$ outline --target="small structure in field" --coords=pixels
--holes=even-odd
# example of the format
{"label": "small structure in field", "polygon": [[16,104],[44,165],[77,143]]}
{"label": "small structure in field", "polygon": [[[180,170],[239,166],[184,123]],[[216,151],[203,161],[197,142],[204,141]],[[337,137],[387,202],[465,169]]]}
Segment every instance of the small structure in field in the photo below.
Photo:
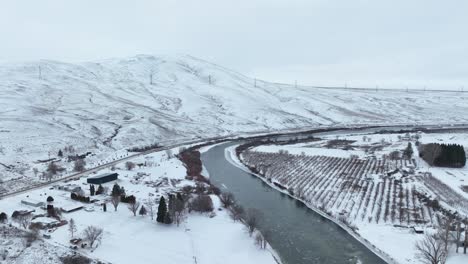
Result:
{"label": "small structure in field", "polygon": [[37,223],[42,225],[44,229],[45,228],[51,228],[55,227],[60,224],[60,222],[53,218],[45,217],[37,217],[30,222],[33,223]]}
{"label": "small structure in field", "polygon": [[79,204],[68,204],[64,205],[60,207],[63,212],[68,213],[74,212],[82,209],[83,207],[83,205]]}
{"label": "small structure in field", "polygon": [[74,192],[77,193],[81,191],[81,186],[80,186],[76,184],[67,184],[63,186],[59,186],[58,189],[61,190],[70,192]]}
{"label": "small structure in field", "polygon": [[104,174],[93,176],[87,178],[87,183],[92,184],[101,184],[116,180],[117,180],[118,176],[118,173],[107,173],[105,174]]}
{"label": "small structure in field", "polygon": [[415,233],[418,234],[424,234],[424,229],[420,227],[416,226],[413,226],[412,228]]}
{"label": "small structure in field", "polygon": [[38,207],[45,206],[45,203],[40,201],[35,200],[28,198],[24,199],[22,199],[21,202],[23,204],[35,207]]}

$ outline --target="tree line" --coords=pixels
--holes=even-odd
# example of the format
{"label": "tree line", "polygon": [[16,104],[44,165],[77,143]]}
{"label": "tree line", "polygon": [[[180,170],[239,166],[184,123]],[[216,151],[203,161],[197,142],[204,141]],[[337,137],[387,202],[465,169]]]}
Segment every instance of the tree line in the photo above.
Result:
{"label": "tree line", "polygon": [[430,143],[428,144],[421,144],[419,147],[419,154],[426,162],[432,166],[447,167],[460,168],[465,166],[466,162],[466,156],[464,148],[462,145],[454,144],[448,144]]}

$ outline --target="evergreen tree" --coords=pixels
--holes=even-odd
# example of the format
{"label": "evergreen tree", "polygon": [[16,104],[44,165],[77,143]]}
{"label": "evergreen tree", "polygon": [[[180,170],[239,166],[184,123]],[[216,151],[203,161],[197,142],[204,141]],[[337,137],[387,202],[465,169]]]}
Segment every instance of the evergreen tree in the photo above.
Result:
{"label": "evergreen tree", "polygon": [[116,183],[115,183],[112,190],[111,195],[111,196],[115,197],[113,196],[121,196],[122,192],[122,190],[118,184]]}
{"label": "evergreen tree", "polygon": [[6,213],[2,212],[1,214],[0,212],[0,223],[5,223],[7,221],[8,217]]}
{"label": "evergreen tree", "polygon": [[139,211],[139,214],[142,215],[146,215],[147,213],[147,211],[145,207],[143,206],[145,205],[142,205]]}
{"label": "evergreen tree", "polygon": [[58,157],[63,157],[63,153],[61,149],[58,151]]}
{"label": "evergreen tree", "polygon": [[167,214],[167,208],[166,203],[164,197],[161,197],[158,208],[157,217],[156,221],[160,223],[164,223],[165,218]]}
{"label": "evergreen tree", "polygon": [[95,187],[92,183],[90,186],[90,195],[93,196],[95,195]]}
{"label": "evergreen tree", "polygon": [[103,211],[106,212],[107,210],[107,206],[105,202],[103,205]]}
{"label": "evergreen tree", "polygon": [[403,152],[404,157],[407,159],[411,159],[413,154],[413,151],[411,142],[408,142],[408,144],[404,151]]}
{"label": "evergreen tree", "polygon": [[102,185],[100,184],[98,187],[97,192],[96,190],[96,195],[103,194],[104,193],[104,189]]}

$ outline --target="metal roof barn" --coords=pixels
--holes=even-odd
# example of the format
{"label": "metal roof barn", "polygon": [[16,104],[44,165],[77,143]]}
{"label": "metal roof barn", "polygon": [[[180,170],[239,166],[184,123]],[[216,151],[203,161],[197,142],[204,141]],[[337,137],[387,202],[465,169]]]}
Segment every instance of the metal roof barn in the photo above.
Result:
{"label": "metal roof barn", "polygon": [[87,183],[92,184],[101,184],[112,181],[117,180],[118,176],[118,174],[116,173],[108,173],[104,174],[93,176],[87,178]]}

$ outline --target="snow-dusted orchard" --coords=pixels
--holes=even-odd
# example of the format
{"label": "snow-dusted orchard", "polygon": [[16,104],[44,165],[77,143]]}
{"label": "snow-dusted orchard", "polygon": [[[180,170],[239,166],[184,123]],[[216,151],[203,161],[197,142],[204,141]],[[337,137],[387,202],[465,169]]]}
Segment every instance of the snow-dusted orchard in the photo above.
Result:
{"label": "snow-dusted orchard", "polygon": [[[241,133],[310,127],[365,124],[427,123],[438,124],[448,122],[467,124],[468,94],[452,92],[333,90],[309,87],[297,87],[258,81],[222,67],[190,56],[165,56],[157,57],[140,55],[134,57],[73,64],[46,60],[31,62],[0,65],[0,179],[9,188],[36,183],[46,170],[48,162],[66,159],[70,155],[81,155],[91,152],[85,159],[87,168],[110,161],[123,154],[130,148],[148,146],[156,144],[163,145],[198,138],[214,137]],[[72,173],[73,164],[63,165],[62,176]],[[57,155],[60,149],[65,153],[63,159]],[[63,151],[66,147],[72,151]]]}
{"label": "snow-dusted orchard", "polygon": [[[416,254],[414,243],[423,235],[413,234],[414,228],[423,230],[427,233],[434,232],[434,229],[444,225],[447,216],[454,216],[462,222],[468,217],[468,173],[467,169],[441,168],[431,167],[419,157],[417,148],[413,146],[414,155],[408,159],[396,154],[399,150],[403,151],[407,143],[442,141],[453,141],[466,145],[468,137],[464,134],[416,134],[412,135],[384,134],[375,134],[362,136],[340,135],[335,138],[330,136],[310,142],[291,145],[266,145],[249,148],[240,154],[241,161],[248,167],[274,186],[303,201],[310,206],[325,213],[350,227],[360,235],[401,263],[413,262]],[[399,241],[400,248],[391,244]],[[461,257],[451,253],[452,259]],[[455,226],[451,233],[455,233]],[[466,254],[464,260],[468,260]]]}
{"label": "snow-dusted orchard", "polygon": [[335,216],[353,220],[359,219],[363,221],[374,222],[388,222],[408,225],[412,224],[425,223],[436,221],[434,211],[429,207],[421,204],[414,186],[415,179],[403,179],[399,177],[387,176],[386,174],[397,169],[406,168],[407,161],[393,161],[378,159],[362,160],[358,159],[318,156],[307,156],[249,151],[242,155],[243,159],[246,164],[255,168],[270,181],[286,189],[292,194],[309,203],[328,211],[333,212]]}

